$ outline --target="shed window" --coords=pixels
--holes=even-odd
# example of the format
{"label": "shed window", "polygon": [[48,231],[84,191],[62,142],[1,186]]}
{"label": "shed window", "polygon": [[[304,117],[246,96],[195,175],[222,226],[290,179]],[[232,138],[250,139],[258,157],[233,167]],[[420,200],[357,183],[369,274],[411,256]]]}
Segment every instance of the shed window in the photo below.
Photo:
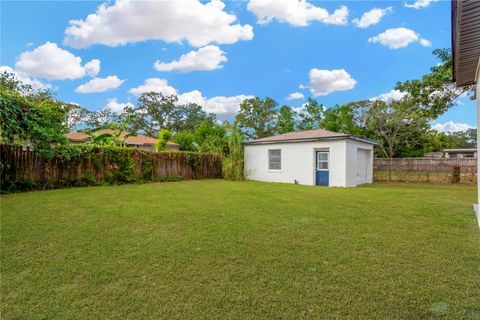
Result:
{"label": "shed window", "polygon": [[317,170],[328,170],[329,168],[329,153],[327,152],[317,152]]}
{"label": "shed window", "polygon": [[273,150],[268,150],[269,170],[281,170],[281,149],[271,149]]}

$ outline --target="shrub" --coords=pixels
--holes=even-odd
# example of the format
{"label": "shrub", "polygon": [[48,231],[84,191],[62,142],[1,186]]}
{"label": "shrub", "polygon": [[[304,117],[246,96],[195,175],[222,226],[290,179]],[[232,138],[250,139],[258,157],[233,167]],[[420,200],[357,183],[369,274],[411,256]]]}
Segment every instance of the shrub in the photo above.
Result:
{"label": "shrub", "polygon": [[173,139],[173,141],[179,144],[180,144],[180,149],[183,151],[198,151],[198,149],[195,140],[195,134],[189,131],[182,131],[177,133]]}
{"label": "shrub", "polygon": [[168,141],[172,138],[172,135],[170,131],[166,129],[162,129],[159,134],[159,137],[157,141],[156,147],[157,151],[163,151],[166,149],[166,145]]}

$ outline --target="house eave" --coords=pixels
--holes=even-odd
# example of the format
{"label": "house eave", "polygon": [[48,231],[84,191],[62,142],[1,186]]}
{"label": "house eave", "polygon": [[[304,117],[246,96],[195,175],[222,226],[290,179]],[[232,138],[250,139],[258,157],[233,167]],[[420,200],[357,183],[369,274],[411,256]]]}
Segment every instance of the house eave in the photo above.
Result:
{"label": "house eave", "polygon": [[271,141],[251,141],[243,142],[243,145],[264,145],[268,144],[289,143],[309,142],[320,141],[324,141],[347,140],[352,140],[361,142],[369,144],[376,145],[377,143],[368,139],[361,138],[352,136],[340,136],[336,137],[326,137],[320,138],[298,139],[279,140]]}
{"label": "house eave", "polygon": [[476,84],[478,78],[479,68],[478,62],[480,59],[480,44],[478,40],[480,37],[480,21],[478,18],[480,14],[480,1],[472,0],[451,0],[451,13],[452,65],[453,69],[452,76],[454,82],[457,87],[468,86]]}

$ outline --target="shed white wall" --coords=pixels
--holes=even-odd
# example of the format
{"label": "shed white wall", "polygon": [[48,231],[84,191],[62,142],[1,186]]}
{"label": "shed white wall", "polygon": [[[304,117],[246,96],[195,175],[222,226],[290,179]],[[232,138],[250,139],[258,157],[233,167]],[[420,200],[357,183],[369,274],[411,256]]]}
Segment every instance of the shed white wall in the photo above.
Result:
{"label": "shed white wall", "polygon": [[[337,187],[349,187],[356,186],[356,156],[358,148],[363,148],[370,151],[369,163],[367,175],[370,183],[372,180],[373,152],[373,145],[352,140],[327,140],[323,141],[278,143],[245,145],[245,172],[247,179],[259,181],[273,182],[296,183],[307,185],[315,185],[315,152],[318,150],[329,150],[329,185]],[[269,170],[268,165],[268,149],[282,149],[281,160],[282,170]]]}
{"label": "shed white wall", "polygon": [[346,160],[347,164],[346,169],[346,186],[350,187],[358,185],[357,180],[357,158],[359,149],[367,151],[367,174],[366,172],[367,179],[366,183],[373,183],[373,145],[358,141],[354,140],[347,140],[347,149]]}

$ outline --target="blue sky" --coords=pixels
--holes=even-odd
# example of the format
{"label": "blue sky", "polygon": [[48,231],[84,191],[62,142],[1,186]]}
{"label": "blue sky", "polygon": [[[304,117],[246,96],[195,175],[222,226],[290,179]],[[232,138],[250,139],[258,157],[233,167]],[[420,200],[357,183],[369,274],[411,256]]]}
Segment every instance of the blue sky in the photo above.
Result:
{"label": "blue sky", "polygon": [[[431,53],[434,48],[450,47],[450,2],[425,0],[413,1],[321,1],[301,2],[297,0],[280,1],[258,0],[235,2],[186,0],[182,3],[146,1],[140,2],[112,1],[98,9],[102,2],[88,1],[65,2],[61,1],[1,1],[1,66],[14,69],[22,77],[54,88],[60,100],[77,103],[93,111],[108,106],[119,112],[126,103],[135,103],[136,96],[146,89],[144,85],[164,93],[176,93],[185,101],[194,101],[204,106],[205,110],[217,113],[220,119],[232,119],[239,102],[247,96],[271,97],[281,104],[299,107],[309,96],[328,106],[374,97],[391,91],[396,82],[421,77],[437,62]],[[473,102],[464,97],[457,106],[438,119],[435,124],[451,122],[449,127],[464,128],[458,124],[475,125],[475,110]],[[286,100],[290,94],[297,99]]]}

